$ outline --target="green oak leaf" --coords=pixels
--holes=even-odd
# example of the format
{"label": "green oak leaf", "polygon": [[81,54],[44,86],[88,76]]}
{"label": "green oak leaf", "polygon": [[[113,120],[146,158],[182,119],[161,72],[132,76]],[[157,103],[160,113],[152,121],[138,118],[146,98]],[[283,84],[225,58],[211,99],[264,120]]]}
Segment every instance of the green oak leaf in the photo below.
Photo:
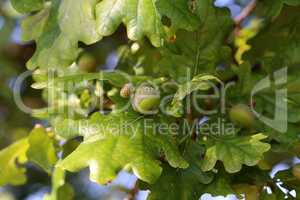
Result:
{"label": "green oak leaf", "polygon": [[151,191],[147,199],[148,200],[198,200],[203,193],[202,189],[204,188],[203,181],[203,175],[200,169],[196,167],[189,167],[188,169],[184,170],[179,169],[175,169],[167,165],[164,165],[163,172],[160,178],[152,185],[141,185],[141,189],[146,189]]}
{"label": "green oak leaf", "polygon": [[132,169],[134,173],[139,179],[152,183],[156,181],[162,172],[162,168],[158,159],[162,150],[169,164],[174,167],[185,168],[188,166],[187,162],[183,159],[177,149],[176,145],[173,140],[169,135],[159,133],[155,130],[157,125],[150,119],[145,119],[141,116],[133,112],[125,112],[121,113],[112,113],[106,116],[96,112],[89,120],[79,120],[76,128],[72,128],[79,135],[83,135],[85,139],[83,143],[80,144],[78,148],[61,162],[60,166],[65,169],[73,172],[89,166],[90,170],[90,179],[101,184],[106,183],[114,179],[118,171],[123,168]]}
{"label": "green oak leaf", "polygon": [[131,80],[131,78],[128,74],[116,70],[113,72],[106,72],[102,71],[98,73],[79,73],[57,77],[54,78],[50,80],[48,80],[37,82],[30,87],[32,87],[36,89],[40,89],[58,87],[61,83],[64,87],[64,82],[65,84],[70,83],[68,84],[75,83],[83,83],[81,82],[96,80],[107,81],[112,85],[117,87],[121,87],[125,84],[129,82],[130,80],[134,81],[134,76]]}
{"label": "green oak leaf", "polygon": [[275,20],[280,14],[286,5],[291,6],[296,6],[300,5],[300,1],[298,0],[281,0],[275,1],[261,0],[263,1],[258,1],[256,10],[256,14],[260,17],[263,17],[264,19],[271,20]]}
{"label": "green oak leaf", "polygon": [[207,74],[200,74],[196,76],[191,80],[191,81],[184,84],[180,85],[177,91],[174,96],[173,102],[181,101],[188,95],[195,91],[200,90],[207,90],[211,88],[212,84],[208,84],[210,83],[210,81],[220,82],[220,80],[215,76]]}
{"label": "green oak leaf", "polygon": [[37,48],[33,57],[28,61],[27,66],[30,69],[34,69],[38,67],[45,68],[51,68],[66,67],[72,64],[77,57],[80,50],[77,43],[82,42],[86,44],[91,44],[101,39],[101,37],[96,30],[96,20],[94,14],[94,10],[97,0],[76,0],[76,3],[72,0],[65,0],[61,1],[57,0],[53,0],[51,3],[50,13],[46,15],[47,11],[40,11],[46,13],[37,13],[36,16],[32,16],[24,21],[22,28],[25,29],[31,29],[33,34],[29,38],[27,30],[22,38],[29,39],[34,39],[37,44]]}
{"label": "green oak leaf", "polygon": [[50,12],[51,5],[46,5],[44,9],[33,15],[28,16],[21,21],[21,26],[22,32],[21,37],[23,41],[29,41],[34,40],[40,37],[40,36],[43,32],[43,30],[47,22]]}
{"label": "green oak leaf", "polygon": [[17,185],[24,184],[26,181],[26,176],[25,174],[26,170],[24,167],[18,166],[17,162],[18,163],[22,164],[26,162],[27,162],[26,151],[28,150],[29,146],[27,138],[18,141],[5,148],[0,151],[0,185],[2,186],[8,184]]}
{"label": "green oak leaf", "polygon": [[97,25],[97,29],[98,33],[104,36],[110,35],[115,32],[118,27],[122,22],[126,25],[127,29],[128,38],[132,40],[140,40],[145,35],[149,38],[152,44],[157,47],[161,46],[163,42],[165,35],[165,31],[163,25],[161,21],[161,17],[155,5],[156,0],[104,0],[97,4],[96,9]]}
{"label": "green oak leaf", "polygon": [[214,69],[221,62],[227,63],[223,60],[230,60],[231,51],[226,43],[226,39],[230,33],[232,29],[233,25],[233,21],[228,10],[223,8],[218,8],[214,6],[214,0],[196,0],[194,2],[195,12],[201,21],[201,25],[199,29],[195,32],[190,37],[183,32],[177,35],[179,46],[186,55],[194,57],[194,74],[198,74],[200,70],[207,69]]}
{"label": "green oak leaf", "polygon": [[280,15],[272,22],[266,24],[265,28],[262,29],[249,43],[252,47],[250,51],[245,54],[244,58],[248,59],[252,63],[261,63],[263,68],[270,71],[280,68],[297,66],[300,62],[299,58],[298,53],[300,49],[300,25],[299,21],[300,11],[299,5],[298,7],[285,7],[282,11]]}
{"label": "green oak leaf", "polygon": [[259,141],[266,138],[266,136],[262,134],[257,134],[252,136],[235,136],[227,138],[228,137],[222,137],[211,139],[214,141],[209,141],[204,159],[201,167],[203,171],[208,171],[213,169],[215,165],[218,160],[222,161],[227,172],[231,173],[235,173],[241,170],[243,164],[249,166],[253,166],[257,164],[262,158],[264,153],[270,149],[270,145],[266,143]]}
{"label": "green oak leaf", "polygon": [[51,124],[53,128],[55,133],[65,139],[71,139],[79,135],[79,134],[84,131],[81,131],[79,125],[81,121],[73,119],[60,117],[56,117],[51,120]]}
{"label": "green oak leaf", "polygon": [[300,184],[299,180],[293,173],[293,172],[292,168],[289,169],[283,170],[276,173],[274,179],[275,180],[280,180],[278,181],[282,182],[282,186],[286,189],[290,191],[291,191],[295,190],[298,195],[300,191]]}
{"label": "green oak leaf", "polygon": [[220,173],[220,171],[215,177],[213,181],[205,187],[204,191],[207,193],[211,194],[213,196],[223,196],[225,197],[230,194],[234,194],[235,193],[232,188],[229,181],[229,177],[224,172]]}
{"label": "green oak leaf", "polygon": [[188,1],[184,0],[159,0],[155,3],[161,15],[169,17],[171,21],[171,28],[176,31],[178,29],[183,29],[191,31],[197,29],[200,24],[200,21],[198,17],[193,13],[190,11]]}
{"label": "green oak leaf", "polygon": [[[33,109],[32,115],[37,118],[44,119],[50,119],[50,121],[53,121],[54,126],[58,126],[65,121],[64,118],[68,116],[68,119],[77,118],[83,118],[87,117],[88,112],[89,108],[84,108],[82,106],[82,99],[79,98],[83,91],[83,88],[87,87],[87,83],[90,87],[94,84],[92,82],[96,80],[103,81],[104,85],[109,87],[113,86],[117,88],[121,88],[131,80],[134,85],[134,83],[148,79],[148,77],[140,77],[136,76],[132,78],[128,74],[115,70],[117,71],[111,72],[85,73],[75,72],[72,74],[51,78],[37,82],[30,86],[36,89],[44,89],[45,99],[48,100],[48,107],[39,109]],[[126,99],[120,97],[120,99],[116,100],[112,100],[114,103],[114,110],[118,110],[118,106],[123,100],[129,107],[130,103],[129,100],[124,100]],[[104,101],[98,97],[93,96],[92,99],[94,106],[98,107],[102,107]],[[99,106],[94,104],[99,100],[100,100]],[[108,92],[108,98],[112,98],[111,97]],[[72,96],[72,98],[68,98],[67,96]],[[74,94],[79,95],[77,98]],[[99,86],[96,90],[100,90]],[[86,109],[86,113],[82,110]],[[79,84],[83,87],[78,87]],[[57,116],[58,120],[55,119]]]}
{"label": "green oak leaf", "polygon": [[288,5],[295,6],[300,5],[300,0],[283,0],[284,3]]}
{"label": "green oak leaf", "polygon": [[[234,87],[228,90],[229,95],[227,96],[231,96],[228,98],[237,99],[241,102],[242,96],[244,99],[243,101],[247,102],[249,100],[250,96],[252,90],[259,81],[265,78],[269,74],[266,72],[260,72],[262,71],[257,72],[252,70],[252,65],[248,62],[244,62],[243,64],[239,65],[232,65],[230,70],[236,75],[238,79]],[[258,106],[254,108],[257,110],[259,110]],[[267,103],[266,101],[263,102]],[[257,104],[259,104],[258,101]]]}
{"label": "green oak leaf", "polygon": [[160,68],[161,72],[168,76],[170,76],[181,83],[188,81],[185,77],[192,77],[199,74],[204,70],[208,73],[213,73],[219,64],[227,64],[232,60],[231,49],[226,43],[226,40],[232,31],[233,23],[230,13],[225,9],[214,7],[214,0],[198,0],[193,1],[195,14],[199,19],[201,24],[197,30],[192,32],[183,30],[178,30],[176,34],[176,41],[168,43],[161,51],[161,55]]}
{"label": "green oak leaf", "polygon": [[204,173],[200,168],[200,156],[203,151],[199,144],[194,142],[190,142],[186,147],[184,151],[184,158],[188,161],[190,165],[187,169],[177,169],[173,168],[166,164],[163,165],[164,169],[162,174],[160,178],[153,184],[148,184],[143,182],[139,182],[141,189],[146,190],[151,190],[147,200],[182,200],[199,200],[200,196],[205,193],[204,188],[211,182],[213,177],[211,173]]}
{"label": "green oak leaf", "polygon": [[18,12],[23,13],[29,13],[35,11],[41,10],[42,9],[44,4],[44,0],[11,0],[11,3],[15,10],[16,9]]}
{"label": "green oak leaf", "polygon": [[278,198],[277,199],[276,194],[272,193],[273,194],[268,194],[268,192],[267,191],[263,191],[260,197],[261,200],[277,200]]}
{"label": "green oak leaf", "polygon": [[250,200],[258,200],[259,198],[260,191],[259,190],[258,186],[254,185],[246,184],[236,184],[238,185],[234,185],[233,187],[236,194],[241,196],[244,195],[245,197],[245,199]]}
{"label": "green oak leaf", "polygon": [[216,77],[212,75],[206,74],[200,74],[196,76],[192,78],[192,80],[183,84],[179,85],[177,92],[175,94],[173,99],[171,103],[171,107],[167,111],[172,115],[176,117],[179,117],[183,115],[183,102],[184,98],[193,92],[198,90],[203,91],[205,91],[211,88],[214,83],[212,82],[220,82],[220,80]]}
{"label": "green oak leaf", "polygon": [[74,199],[74,191],[70,184],[66,183],[65,180],[65,171],[62,169],[56,166],[52,176],[52,190],[50,194],[46,194],[44,198],[44,200],[70,200]]}
{"label": "green oak leaf", "polygon": [[31,161],[32,161],[37,164],[50,174],[52,168],[57,161],[57,157],[53,139],[52,137],[51,139],[45,129],[42,127],[40,128],[34,128],[28,137],[28,142],[30,146],[27,152],[27,156],[30,162]]}

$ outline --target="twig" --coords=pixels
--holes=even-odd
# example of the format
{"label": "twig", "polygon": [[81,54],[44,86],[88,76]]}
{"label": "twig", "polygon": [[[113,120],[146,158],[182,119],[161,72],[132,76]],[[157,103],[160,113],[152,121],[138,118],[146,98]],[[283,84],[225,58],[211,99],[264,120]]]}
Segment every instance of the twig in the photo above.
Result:
{"label": "twig", "polygon": [[138,180],[135,184],[134,188],[129,191],[128,196],[123,200],[134,200],[135,198],[135,197],[139,191],[138,182]]}
{"label": "twig", "polygon": [[235,23],[238,28],[242,22],[245,18],[249,16],[256,7],[257,3],[257,0],[252,0],[241,12],[239,15],[234,18]]}

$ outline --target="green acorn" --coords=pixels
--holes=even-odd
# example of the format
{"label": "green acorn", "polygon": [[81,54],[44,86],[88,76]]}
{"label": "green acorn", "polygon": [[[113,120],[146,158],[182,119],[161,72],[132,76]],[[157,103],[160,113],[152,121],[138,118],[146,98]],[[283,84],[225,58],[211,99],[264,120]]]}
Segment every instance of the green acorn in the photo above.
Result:
{"label": "green acorn", "polygon": [[96,59],[90,54],[86,53],[84,54],[79,58],[78,65],[80,69],[86,72],[94,72],[96,70],[97,64]]}
{"label": "green acorn", "polygon": [[297,165],[293,166],[292,171],[292,173],[297,180],[300,180],[300,164],[295,164]]}
{"label": "green acorn", "polygon": [[250,128],[254,125],[254,120],[255,122],[254,116],[250,109],[247,105],[243,104],[239,104],[232,107],[229,112],[229,116],[231,121],[240,125],[243,127]]}
{"label": "green acorn", "polygon": [[152,85],[148,83],[144,83],[137,87],[135,92],[133,96],[132,103],[134,110],[143,114],[148,115],[154,114],[158,112],[158,108],[160,103],[160,91]]}

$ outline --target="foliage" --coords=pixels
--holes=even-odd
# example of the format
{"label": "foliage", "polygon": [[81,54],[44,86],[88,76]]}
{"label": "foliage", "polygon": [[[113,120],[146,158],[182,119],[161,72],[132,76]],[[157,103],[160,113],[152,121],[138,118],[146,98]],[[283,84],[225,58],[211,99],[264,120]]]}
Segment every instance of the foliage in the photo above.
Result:
{"label": "foliage", "polygon": [[[295,190],[299,196],[299,175],[295,168],[280,172],[273,178],[268,175],[274,165],[286,159],[299,156],[299,124],[300,120],[299,73],[297,66],[300,62],[300,13],[299,0],[255,1],[256,7],[242,20],[246,25],[232,18],[227,8],[217,8],[211,0],[11,0],[11,4],[21,18],[22,39],[29,44],[35,43],[36,47],[33,55],[25,66],[33,72],[31,88],[40,91],[46,106],[31,110],[31,116],[46,123],[47,129],[38,124],[26,137],[23,133],[21,139],[0,150],[0,186],[25,184],[27,165],[32,163],[52,176],[52,191],[44,197],[48,200],[73,199],[77,193],[66,180],[67,172],[77,172],[88,167],[90,172],[90,180],[100,184],[107,184],[113,181],[121,170],[126,170],[133,173],[138,179],[136,186],[142,190],[150,190],[148,200],[198,200],[205,192],[217,197],[233,194],[240,198],[244,195],[247,200],[294,198],[291,193],[286,194],[278,188],[279,181],[289,192]],[[101,45],[109,42],[117,54],[117,65],[109,68],[98,61],[107,57],[107,49]],[[287,120],[281,119],[274,127],[262,120],[261,115],[272,119],[276,111],[287,114]],[[4,29],[0,29],[0,35],[7,38],[13,28],[8,27],[11,16],[6,16],[7,22]],[[278,70],[287,67],[287,76],[284,82]],[[0,54],[0,63],[16,64]],[[0,96],[9,103],[9,92]],[[17,74],[2,67],[3,74]],[[66,148],[70,141],[79,142],[71,148]],[[6,46],[6,39],[0,40],[1,50]],[[122,42],[113,42],[116,36],[122,38]],[[260,91],[253,96],[253,92],[257,85]],[[268,84],[266,89],[257,84]],[[283,134],[284,126],[284,122],[288,125]],[[265,191],[266,187],[270,188],[271,193]],[[135,188],[127,194],[133,195]],[[158,112],[151,112],[156,107]]]}
{"label": "foliage", "polygon": [[257,134],[250,137],[230,138],[217,138],[213,145],[209,144],[208,145],[205,157],[202,162],[202,170],[207,171],[211,170],[215,165],[217,160],[223,161],[225,169],[230,173],[232,173],[240,171],[242,163],[243,164],[250,166],[256,165],[261,158],[262,158],[262,154],[270,149],[270,145],[262,143],[259,141],[267,137],[261,134]]}

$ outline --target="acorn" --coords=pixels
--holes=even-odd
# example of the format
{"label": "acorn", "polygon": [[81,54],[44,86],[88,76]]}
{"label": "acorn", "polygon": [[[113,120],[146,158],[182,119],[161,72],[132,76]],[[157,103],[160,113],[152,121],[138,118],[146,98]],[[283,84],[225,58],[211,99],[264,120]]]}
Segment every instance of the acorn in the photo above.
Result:
{"label": "acorn", "polygon": [[175,43],[176,41],[176,35],[174,35],[170,37],[169,42],[171,43]]}
{"label": "acorn", "polygon": [[300,180],[300,164],[295,164],[297,165],[293,166],[292,171],[293,176],[298,180]]}
{"label": "acorn", "polygon": [[84,54],[79,58],[78,65],[80,69],[86,72],[94,72],[96,70],[97,66],[97,62],[96,59],[90,54],[86,53]]}
{"label": "acorn", "polygon": [[230,109],[229,114],[230,120],[235,123],[238,124],[243,127],[250,128],[254,125],[254,120],[255,122],[254,116],[252,112],[248,106],[244,104],[239,104],[234,106]]}
{"label": "acorn", "polygon": [[160,103],[160,93],[159,89],[149,83],[144,83],[137,87],[135,92],[133,96],[132,103],[134,110],[135,110],[140,113],[147,115],[155,114],[159,111],[158,110]]}

